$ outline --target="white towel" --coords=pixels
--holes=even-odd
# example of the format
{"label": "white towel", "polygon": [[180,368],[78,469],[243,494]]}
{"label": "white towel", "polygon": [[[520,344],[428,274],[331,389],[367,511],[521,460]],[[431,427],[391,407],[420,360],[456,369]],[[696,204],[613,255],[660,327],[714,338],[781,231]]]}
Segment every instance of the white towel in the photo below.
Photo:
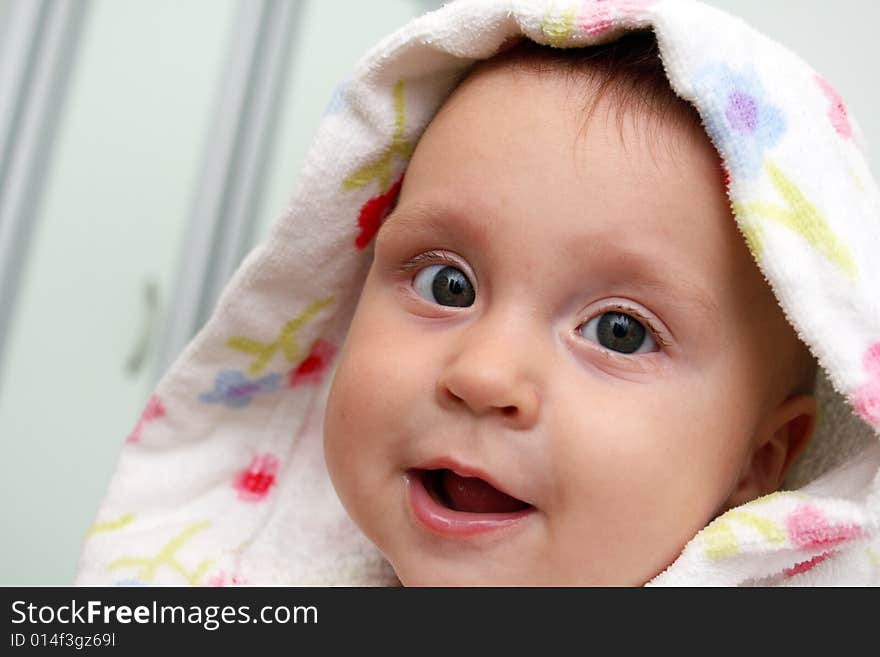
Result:
{"label": "white towel", "polygon": [[[208,322],[161,379],[124,446],[106,496],[85,541],[76,583],[371,585],[397,584],[392,568],[347,517],[328,479],[321,444],[322,415],[336,354],[344,338],[371,256],[372,238],[395,195],[413,147],[436,111],[473,62],[493,55],[507,38],[520,35],[558,47],[578,47],[611,40],[636,27],[654,30],[672,89],[695,106],[729,174],[729,194],[737,221],[789,321],[823,367],[819,434],[788,480],[794,490],[773,494],[727,512],[698,533],[669,568],[650,583],[656,585],[880,584],[880,443],[880,194],[866,164],[858,125],[828,81],[792,52],[728,14],[691,0],[460,0],[415,20],[377,44],[360,62],[323,119],[287,210],[235,273]],[[749,131],[728,110],[732,93],[747,95],[755,112]]]}

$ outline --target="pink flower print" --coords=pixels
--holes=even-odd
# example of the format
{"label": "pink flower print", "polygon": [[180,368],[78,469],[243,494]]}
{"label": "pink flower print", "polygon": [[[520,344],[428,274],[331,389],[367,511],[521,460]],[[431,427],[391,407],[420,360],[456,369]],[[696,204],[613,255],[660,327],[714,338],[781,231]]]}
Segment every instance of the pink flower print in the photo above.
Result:
{"label": "pink flower print", "polygon": [[590,36],[597,36],[609,30],[612,25],[612,21],[610,17],[609,4],[608,0],[586,0],[582,9],[582,13],[578,18],[578,25],[583,34]]}
{"label": "pink flower print", "polygon": [[149,399],[142,412],[134,428],[126,439],[125,443],[134,443],[139,442],[143,425],[165,415],[165,410],[157,395],[153,394]]}
{"label": "pink flower print", "polygon": [[289,371],[289,387],[295,387],[301,385],[316,384],[320,383],[327,368],[331,362],[336,352],[336,347],[329,341],[322,339],[317,339],[307,357],[295,368]]}
{"label": "pink flower print", "polygon": [[798,574],[808,571],[829,557],[831,553],[822,553],[811,558],[811,559],[798,563],[791,567],[784,570],[784,574],[786,578],[790,578]]}
{"label": "pink flower print", "polygon": [[830,524],[818,508],[809,504],[805,504],[796,508],[785,520],[786,527],[790,541],[798,548],[802,550],[813,550],[819,548],[829,548],[846,541],[862,537],[865,533],[860,526],[853,524],[836,525]]}
{"label": "pink flower print", "polygon": [[247,469],[240,472],[236,477],[232,485],[238,492],[238,499],[247,502],[259,502],[267,496],[270,488],[275,483],[279,462],[277,458],[270,453],[255,455]]}
{"label": "pink flower print", "polygon": [[611,29],[616,21],[626,17],[657,1],[655,0],[621,0],[617,2],[610,0],[585,0],[577,20],[578,25],[582,33],[591,37],[599,36]]}
{"label": "pink flower print", "polygon": [[880,342],[876,342],[868,348],[863,356],[862,361],[864,368],[868,374],[868,381],[859,388],[853,397],[853,407],[860,416],[870,423],[880,426]]}
{"label": "pink flower print", "polygon": [[225,574],[221,572],[217,574],[210,577],[206,578],[202,586],[209,587],[223,587],[225,584]]}
{"label": "pink flower print", "polygon": [[227,583],[226,574],[224,571],[219,571],[218,573],[205,579],[201,586],[208,587],[223,587],[228,585],[238,585],[246,583],[245,580],[235,575],[232,576]]}
{"label": "pink flower print", "polygon": [[360,250],[367,246],[378,230],[384,218],[388,215],[402,184],[403,176],[400,177],[387,191],[371,198],[364,203],[360,210],[357,222],[361,230],[355,241],[356,248]]}
{"label": "pink flower print", "polygon": [[847,139],[852,138],[852,131],[845,105],[842,99],[826,79],[816,73],[814,75],[816,81],[831,104],[830,105],[827,114],[833,127],[842,138]]}

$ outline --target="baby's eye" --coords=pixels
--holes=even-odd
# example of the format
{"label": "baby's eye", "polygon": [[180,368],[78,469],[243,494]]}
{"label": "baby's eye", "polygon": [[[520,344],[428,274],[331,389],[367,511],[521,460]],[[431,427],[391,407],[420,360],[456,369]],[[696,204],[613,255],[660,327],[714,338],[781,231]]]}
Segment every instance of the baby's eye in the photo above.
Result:
{"label": "baby's eye", "polygon": [[604,348],[614,351],[627,354],[655,351],[657,347],[655,340],[640,322],[630,315],[617,311],[612,311],[596,316],[585,323],[578,328],[579,333],[584,337],[598,343]]}
{"label": "baby's eye", "polygon": [[413,279],[413,286],[418,294],[430,302],[446,306],[466,307],[473,304],[475,297],[475,291],[465,274],[457,268],[449,265],[430,265],[420,270]]}

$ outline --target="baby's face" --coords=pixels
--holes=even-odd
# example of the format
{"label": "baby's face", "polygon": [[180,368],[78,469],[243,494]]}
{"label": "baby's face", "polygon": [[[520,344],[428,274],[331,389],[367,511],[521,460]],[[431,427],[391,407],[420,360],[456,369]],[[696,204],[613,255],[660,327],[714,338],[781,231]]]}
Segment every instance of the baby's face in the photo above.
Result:
{"label": "baby's face", "polygon": [[388,559],[405,585],[563,585],[642,584],[671,564],[687,541],[737,496],[770,395],[767,368],[787,327],[762,310],[776,305],[735,227],[724,191],[719,160],[704,134],[670,124],[649,140],[627,116],[622,135],[604,100],[583,133],[583,97],[556,77],[514,74],[504,68],[472,74],[445,104],[416,147],[396,208],[378,233],[373,261],[339,361],[325,416],[325,454],[331,478],[348,513]]}

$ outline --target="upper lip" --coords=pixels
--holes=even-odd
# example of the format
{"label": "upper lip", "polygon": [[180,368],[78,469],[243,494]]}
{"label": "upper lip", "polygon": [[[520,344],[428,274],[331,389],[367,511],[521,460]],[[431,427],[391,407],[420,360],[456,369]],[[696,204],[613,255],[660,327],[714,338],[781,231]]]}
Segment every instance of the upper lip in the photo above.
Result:
{"label": "upper lip", "polygon": [[440,456],[432,459],[420,465],[415,466],[415,469],[424,470],[433,470],[448,469],[463,477],[476,477],[486,482],[501,492],[509,496],[531,505],[534,506],[531,502],[517,495],[515,495],[502,486],[492,477],[479,468],[463,464],[448,456]]}

